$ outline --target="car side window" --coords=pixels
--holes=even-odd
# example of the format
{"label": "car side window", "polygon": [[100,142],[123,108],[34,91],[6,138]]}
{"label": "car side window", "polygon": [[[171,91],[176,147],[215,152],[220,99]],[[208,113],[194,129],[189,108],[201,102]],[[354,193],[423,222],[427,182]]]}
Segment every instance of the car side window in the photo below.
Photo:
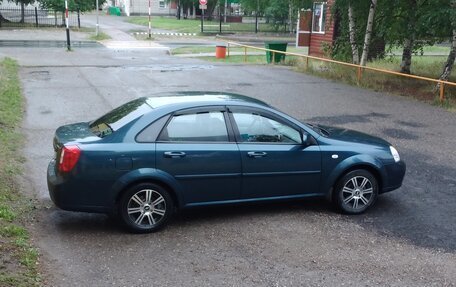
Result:
{"label": "car side window", "polygon": [[194,113],[190,114],[174,115],[171,119],[166,127],[162,131],[158,139],[160,141],[187,142],[224,142],[229,141],[228,133],[223,113],[219,111],[212,111],[210,112]]}
{"label": "car side window", "polygon": [[295,144],[301,144],[302,142],[300,132],[289,126],[267,117],[253,113],[248,113],[234,112],[233,115],[239,131],[241,140],[243,142],[267,142]]}
{"label": "car side window", "polygon": [[163,126],[167,121],[169,117],[169,115],[167,115],[157,120],[148,126],[143,130],[136,136],[136,141],[142,143],[146,143],[155,142],[159,134],[163,127]]}

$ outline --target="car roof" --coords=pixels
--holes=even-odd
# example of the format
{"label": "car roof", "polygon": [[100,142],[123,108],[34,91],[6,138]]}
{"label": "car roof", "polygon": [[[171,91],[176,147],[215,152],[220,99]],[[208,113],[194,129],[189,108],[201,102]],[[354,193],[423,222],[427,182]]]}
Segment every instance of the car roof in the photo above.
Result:
{"label": "car roof", "polygon": [[154,109],[166,106],[186,105],[190,106],[207,105],[215,105],[238,104],[247,104],[260,105],[266,107],[270,107],[267,103],[253,98],[233,93],[215,92],[195,91],[190,92],[176,92],[162,93],[143,98],[145,102]]}

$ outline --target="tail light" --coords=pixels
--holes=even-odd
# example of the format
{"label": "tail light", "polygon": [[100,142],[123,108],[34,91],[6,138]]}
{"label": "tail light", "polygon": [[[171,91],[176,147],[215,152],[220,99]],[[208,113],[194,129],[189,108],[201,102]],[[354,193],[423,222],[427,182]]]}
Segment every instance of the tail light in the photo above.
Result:
{"label": "tail light", "polygon": [[64,172],[70,172],[74,167],[78,161],[80,156],[81,151],[80,150],[78,146],[74,145],[71,145],[67,146],[63,146],[60,157],[59,166],[59,171]]}

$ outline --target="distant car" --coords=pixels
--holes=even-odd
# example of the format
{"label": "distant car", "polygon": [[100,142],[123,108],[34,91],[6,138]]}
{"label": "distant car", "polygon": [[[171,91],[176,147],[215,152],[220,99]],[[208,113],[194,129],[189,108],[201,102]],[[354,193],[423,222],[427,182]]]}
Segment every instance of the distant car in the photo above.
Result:
{"label": "distant car", "polygon": [[133,100],[113,110],[96,120],[62,126],[57,129],[54,138],[55,158],[49,163],[47,175],[49,193],[54,203],[63,210],[109,213],[116,213],[130,230],[136,232],[150,232],[158,230],[166,224],[175,210],[189,207],[262,201],[302,199],[308,197],[325,197],[332,201],[339,210],[348,214],[360,214],[373,205],[378,195],[401,187],[405,172],[405,165],[395,148],[383,139],[350,130],[302,123],[261,101],[241,95],[222,93],[189,92],[170,94]]}

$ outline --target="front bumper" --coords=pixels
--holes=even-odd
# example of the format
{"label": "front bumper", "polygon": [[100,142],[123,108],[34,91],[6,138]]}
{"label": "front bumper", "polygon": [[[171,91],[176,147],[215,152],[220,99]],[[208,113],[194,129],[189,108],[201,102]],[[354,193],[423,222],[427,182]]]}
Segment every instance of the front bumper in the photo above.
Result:
{"label": "front bumper", "polygon": [[384,167],[386,176],[383,181],[382,188],[379,193],[383,193],[391,191],[397,189],[402,186],[402,184],[405,174],[406,170],[406,166],[405,162],[401,161],[398,161],[400,162],[385,165]]}

